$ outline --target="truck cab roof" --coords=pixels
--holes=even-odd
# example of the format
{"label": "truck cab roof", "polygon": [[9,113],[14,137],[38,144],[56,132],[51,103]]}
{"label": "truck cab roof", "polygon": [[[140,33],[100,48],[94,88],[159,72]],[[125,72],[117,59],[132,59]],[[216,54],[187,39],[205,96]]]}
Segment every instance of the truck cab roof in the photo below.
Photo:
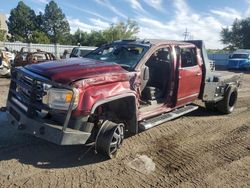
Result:
{"label": "truck cab roof", "polygon": [[157,39],[131,39],[129,40],[119,40],[112,42],[115,44],[122,44],[139,45],[147,46],[149,47],[153,45],[157,46],[164,45],[176,45],[180,46],[189,45],[193,43],[191,42],[173,40]]}

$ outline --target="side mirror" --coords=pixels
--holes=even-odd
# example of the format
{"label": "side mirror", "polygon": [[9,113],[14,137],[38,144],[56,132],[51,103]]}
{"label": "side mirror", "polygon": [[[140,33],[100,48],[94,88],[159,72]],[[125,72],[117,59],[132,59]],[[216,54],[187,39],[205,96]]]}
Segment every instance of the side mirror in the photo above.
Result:
{"label": "side mirror", "polygon": [[144,68],[143,75],[143,80],[149,80],[149,69],[146,65]]}
{"label": "side mirror", "polygon": [[232,54],[230,54],[229,57],[230,60],[232,58]]}

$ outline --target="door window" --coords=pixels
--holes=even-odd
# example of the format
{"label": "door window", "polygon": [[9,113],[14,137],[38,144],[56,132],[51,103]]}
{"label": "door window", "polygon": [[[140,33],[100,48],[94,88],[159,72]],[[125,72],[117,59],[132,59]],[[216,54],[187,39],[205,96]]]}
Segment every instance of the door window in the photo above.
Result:
{"label": "door window", "polygon": [[180,50],[181,56],[181,66],[182,68],[195,66],[197,65],[196,56],[195,48],[184,48]]}
{"label": "door window", "polygon": [[148,61],[147,61],[145,65],[149,68],[149,80],[147,84],[147,86],[149,86],[157,88],[164,92],[161,93],[164,93],[166,89],[168,81],[170,80],[171,70],[171,58],[170,49],[168,48],[163,48],[156,50],[150,57]]}

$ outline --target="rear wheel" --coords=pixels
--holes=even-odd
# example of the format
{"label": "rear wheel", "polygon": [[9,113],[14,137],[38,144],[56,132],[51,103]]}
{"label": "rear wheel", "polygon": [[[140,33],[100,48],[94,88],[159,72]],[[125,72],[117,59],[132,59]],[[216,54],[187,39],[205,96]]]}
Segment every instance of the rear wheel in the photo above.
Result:
{"label": "rear wheel", "polygon": [[228,114],[232,113],[235,107],[237,100],[238,95],[238,91],[236,86],[230,86],[226,92],[224,97],[222,101],[219,101],[217,105],[217,109],[224,114]]}
{"label": "rear wheel", "polygon": [[121,123],[119,124],[106,120],[103,124],[96,139],[96,147],[97,151],[103,153],[109,157],[110,158],[111,158],[115,157],[123,141],[124,137],[124,124]]}

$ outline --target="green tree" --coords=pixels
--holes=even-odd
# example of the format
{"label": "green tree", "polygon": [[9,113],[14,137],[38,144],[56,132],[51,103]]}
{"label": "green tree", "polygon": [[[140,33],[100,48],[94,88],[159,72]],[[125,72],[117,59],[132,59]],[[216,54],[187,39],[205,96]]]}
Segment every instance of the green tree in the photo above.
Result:
{"label": "green tree", "polygon": [[103,31],[104,37],[105,38],[107,42],[111,42],[115,40],[126,39],[131,39],[136,38],[136,35],[139,31],[139,27],[137,22],[129,19],[128,18],[127,22],[119,22],[119,23],[115,25],[111,25],[111,27]]}
{"label": "green tree", "polygon": [[62,11],[54,1],[50,1],[49,4],[46,5],[45,10],[43,17],[43,24],[44,30],[50,38],[51,42],[56,43],[64,42],[63,41],[64,37],[69,35],[70,31],[69,23],[68,22],[65,16]]}
{"label": "green tree", "polygon": [[81,45],[88,46],[101,46],[102,44],[109,43],[115,40],[126,39],[131,39],[136,38],[136,35],[139,31],[139,27],[137,23],[137,22],[131,20],[127,20],[127,22],[120,22],[116,25],[112,25],[108,28],[102,31],[91,31],[90,33],[84,32],[79,29],[72,35],[72,44],[76,45],[80,43]]}
{"label": "green tree", "polygon": [[222,28],[221,35],[221,42],[224,44],[229,45],[225,48],[232,50],[239,48],[244,48],[242,49],[248,48],[249,50],[250,46],[250,17],[248,17],[248,18],[240,20],[236,19],[233,23],[231,27]]}
{"label": "green tree", "polygon": [[37,31],[39,30],[35,31],[32,33],[31,40],[29,40],[33,43],[37,43],[48,44],[50,43],[50,40],[46,34],[47,33],[42,32],[44,31]]}
{"label": "green tree", "polygon": [[42,12],[38,12],[40,13],[36,16],[35,21],[35,32],[34,30],[30,38],[30,42],[35,43],[40,43],[47,44],[51,43],[49,38],[47,34],[44,29],[43,22],[43,16]]}
{"label": "green tree", "polygon": [[40,13],[36,16],[35,21],[36,31],[41,31],[45,32],[43,20],[43,13],[42,12],[38,12]]}
{"label": "green tree", "polygon": [[11,35],[10,40],[15,41],[30,42],[30,38],[33,32],[36,28],[36,20],[35,22],[36,17],[35,12],[22,1],[20,1],[17,6],[17,7],[11,10],[9,19],[8,19],[7,23],[9,31],[9,32]]}
{"label": "green tree", "polygon": [[79,44],[83,46],[100,46],[105,43],[107,43],[107,42],[104,37],[103,32],[104,31],[92,31],[89,33],[82,31],[79,28],[72,36],[72,43],[73,45],[77,45]]}
{"label": "green tree", "polygon": [[90,46],[100,46],[108,42],[107,41],[106,39],[105,39],[102,31],[91,31],[91,32],[88,36],[87,40],[87,44]]}
{"label": "green tree", "polygon": [[73,40],[73,35],[69,33],[67,33],[67,35],[66,33],[62,39],[61,38],[60,44],[66,45],[70,45],[74,43],[72,42]]}
{"label": "green tree", "polygon": [[89,35],[87,32],[82,31],[78,28],[76,32],[72,35],[72,44],[75,45],[79,44],[84,46],[88,45],[88,41]]}
{"label": "green tree", "polygon": [[250,49],[250,17],[247,18],[242,20],[241,23],[241,31],[242,35],[243,47],[246,48]]}
{"label": "green tree", "polygon": [[[0,29],[0,37],[0,41],[4,41],[6,38],[6,30]],[[1,29],[1,21],[0,23],[0,27]]]}

